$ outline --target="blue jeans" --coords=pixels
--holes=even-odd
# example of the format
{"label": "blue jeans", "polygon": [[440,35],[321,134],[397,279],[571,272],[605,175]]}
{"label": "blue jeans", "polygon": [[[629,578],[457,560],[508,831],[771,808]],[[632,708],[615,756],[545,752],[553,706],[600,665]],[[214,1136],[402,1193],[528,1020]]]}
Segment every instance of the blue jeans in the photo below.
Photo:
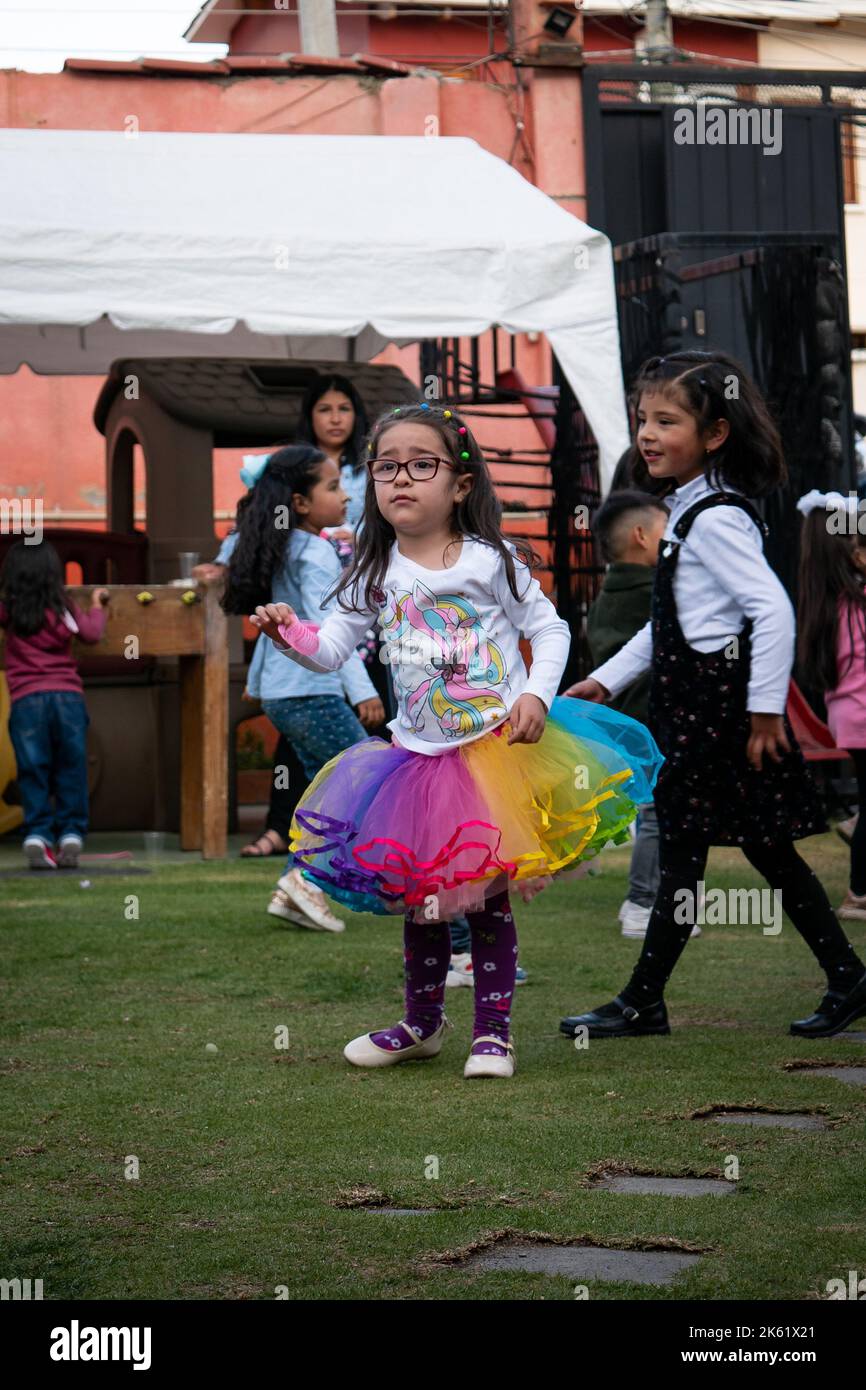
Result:
{"label": "blue jeans", "polygon": [[466,917],[459,917],[452,920],[450,925],[451,943],[451,951],[452,955],[469,953],[471,946],[471,930]]}
{"label": "blue jeans", "polygon": [[313,779],[324,764],[348,747],[367,738],[367,734],[354,712],[341,696],[313,695],[261,701],[263,712],[280,733],[291,743],[309,781]]}
{"label": "blue jeans", "polygon": [[637,822],[637,832],[632,851],[630,866],[628,900],[644,908],[653,908],[660,882],[659,853],[659,830],[654,802],[640,806]]}
{"label": "blue jeans", "polygon": [[9,720],[9,730],[17,765],[17,778],[25,819],[25,836],[36,837],[49,844],[70,834],[84,839],[88,826],[88,802],[86,736],[89,720],[83,696],[77,692],[42,692],[26,696],[12,702]]}

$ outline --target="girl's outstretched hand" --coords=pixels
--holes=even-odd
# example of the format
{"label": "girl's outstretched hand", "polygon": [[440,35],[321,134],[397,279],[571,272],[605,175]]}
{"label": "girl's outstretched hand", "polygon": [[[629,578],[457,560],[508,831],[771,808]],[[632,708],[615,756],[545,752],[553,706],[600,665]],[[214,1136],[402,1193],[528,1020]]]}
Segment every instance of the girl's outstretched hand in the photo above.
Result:
{"label": "girl's outstretched hand", "polygon": [[781,762],[782,752],[790,752],[790,745],[784,727],[784,721],[781,715],[750,713],[752,731],[747,746],[747,758],[754,768],[759,771],[763,771],[763,758],[765,751],[774,762]]}
{"label": "girl's outstretched hand", "polygon": [[256,608],[255,613],[250,615],[250,622],[268,637],[283,645],[279,630],[280,626],[289,627],[297,621],[295,612],[289,605],[282,603],[271,603],[266,605],[261,605]]}
{"label": "girl's outstretched hand", "polygon": [[588,678],[575,684],[564,692],[564,697],[577,698],[592,702],[605,703],[610,697],[610,692],[602,685],[592,678]]}
{"label": "girl's outstretched hand", "polygon": [[539,741],[544,730],[547,714],[546,706],[537,696],[525,694],[518,698],[510,711],[509,720],[511,727],[507,744],[520,743],[535,743]]}

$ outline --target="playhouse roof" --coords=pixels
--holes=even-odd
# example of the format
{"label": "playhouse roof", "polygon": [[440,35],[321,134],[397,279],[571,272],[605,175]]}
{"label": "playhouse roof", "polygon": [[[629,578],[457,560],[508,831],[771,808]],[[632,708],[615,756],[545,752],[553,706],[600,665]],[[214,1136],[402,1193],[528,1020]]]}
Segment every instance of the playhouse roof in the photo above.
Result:
{"label": "playhouse roof", "polygon": [[140,356],[370,359],[388,343],[476,335],[496,324],[511,332],[544,331],[578,397],[599,443],[605,478],[628,441],[610,243],[469,138],[370,137],[29,130],[0,130],[0,185],[5,189],[0,228],[0,373],[14,373],[23,362],[39,373],[104,373],[114,359]]}
{"label": "playhouse roof", "polygon": [[270,360],[193,357],[117,359],[111,366],[94,408],[94,424],[104,434],[113,401],[125,392],[130,377],[138,383],[138,398],[149,397],[176,420],[212,433],[214,447],[243,447],[294,438],[300,422],[304,392],[320,378],[338,375],[350,381],[360,396],[368,420],[372,422],[389,407],[418,400],[418,388],[397,366],[311,360],[289,363]]}

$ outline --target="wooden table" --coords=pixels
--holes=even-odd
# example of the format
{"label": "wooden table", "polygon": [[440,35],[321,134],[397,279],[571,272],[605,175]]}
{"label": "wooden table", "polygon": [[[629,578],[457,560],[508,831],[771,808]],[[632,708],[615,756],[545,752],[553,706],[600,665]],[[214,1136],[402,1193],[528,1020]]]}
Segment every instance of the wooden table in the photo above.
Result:
{"label": "wooden table", "polygon": [[[183,850],[200,850],[204,859],[225,858],[227,850],[228,738],[228,684],[229,662],[227,619],[219,603],[220,588],[192,582],[182,587],[170,585],[111,585],[106,632],[98,644],[73,643],[75,656],[149,656],[179,658],[181,722],[181,793],[180,842]],[[93,586],[66,590],[81,608],[88,609]],[[184,602],[184,593],[195,593],[195,603]],[[153,596],[146,604],[138,598],[142,593]]]}

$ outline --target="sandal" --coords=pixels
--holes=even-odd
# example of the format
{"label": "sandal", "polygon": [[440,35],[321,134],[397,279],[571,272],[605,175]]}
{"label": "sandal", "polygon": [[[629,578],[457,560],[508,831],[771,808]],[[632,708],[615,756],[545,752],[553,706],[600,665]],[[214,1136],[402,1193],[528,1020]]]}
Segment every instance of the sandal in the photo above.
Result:
{"label": "sandal", "polygon": [[240,852],[240,857],[270,857],[276,854],[285,855],[288,851],[288,844],[277,843],[282,839],[275,830],[266,830],[254,841],[242,848]]}

